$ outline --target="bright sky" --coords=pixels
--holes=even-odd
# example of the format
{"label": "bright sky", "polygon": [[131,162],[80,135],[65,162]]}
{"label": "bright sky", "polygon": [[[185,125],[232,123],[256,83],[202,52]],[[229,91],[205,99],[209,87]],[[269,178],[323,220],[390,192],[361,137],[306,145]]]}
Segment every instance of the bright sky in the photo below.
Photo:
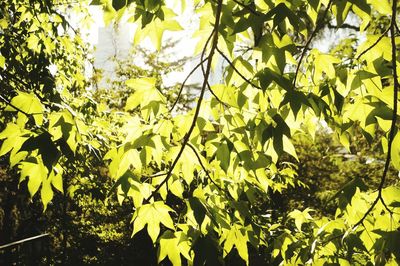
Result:
{"label": "bright sky", "polygon": [[[110,56],[117,54],[119,57],[126,58],[129,54],[136,28],[136,24],[128,23],[123,19],[120,27],[116,30],[111,26],[105,27],[103,20],[103,14],[100,7],[96,6],[91,6],[89,10],[94,21],[93,27],[87,30],[88,41],[96,47],[95,58],[95,65],[100,68],[104,69],[106,75],[113,75],[114,69],[114,65],[109,61]],[[171,1],[167,1],[167,6],[180,16],[176,18],[184,30],[179,32],[171,32],[167,31],[164,33],[163,40],[170,38],[178,41],[177,45],[171,50],[171,57],[178,59],[187,56],[191,56],[196,45],[196,40],[191,37],[198,26],[199,18],[193,13],[193,6],[188,5],[181,15],[180,1]],[[349,30],[343,29],[331,29],[325,31],[322,37],[318,40],[314,42],[313,46],[323,52],[328,52],[331,47],[338,44],[340,40],[349,35]],[[170,73],[164,80],[167,85],[171,85],[184,80],[187,75],[197,63],[195,59],[185,65],[183,72]],[[354,25],[358,24],[357,17],[349,15],[345,22]],[[199,82],[202,76],[200,70],[191,78],[191,82]],[[148,38],[141,43],[145,48],[154,47]],[[362,39],[363,35],[358,38]],[[141,60],[138,60],[139,65]]]}
{"label": "bright sky", "polygon": [[[117,30],[113,29],[112,25],[105,27],[103,20],[103,14],[101,10],[98,6],[91,6],[89,10],[94,21],[94,24],[91,29],[87,30],[87,39],[92,45],[96,46],[95,57],[95,65],[105,70],[106,74],[112,75],[113,71],[113,65],[109,60],[110,56],[116,54],[122,57],[128,56],[133,41],[134,33],[136,29],[136,25],[131,23],[126,22],[127,18],[123,19],[121,25]],[[179,4],[174,4],[175,1],[167,1],[167,6],[172,9],[175,13],[179,14],[177,20],[184,29],[183,31],[175,32],[164,31],[163,40],[170,39],[179,41],[177,43],[171,51],[171,55],[168,55],[173,59],[179,59],[183,57],[192,55],[197,41],[191,37],[198,26],[198,18],[194,15],[193,6],[188,5],[181,15],[181,8]],[[171,85],[183,81],[186,76],[195,64],[194,62],[188,62],[185,66],[183,72],[171,73],[164,79],[165,85]],[[151,47],[155,50],[151,41],[147,38],[140,44],[147,48]],[[201,77],[201,73],[196,73],[190,82],[197,82]]]}

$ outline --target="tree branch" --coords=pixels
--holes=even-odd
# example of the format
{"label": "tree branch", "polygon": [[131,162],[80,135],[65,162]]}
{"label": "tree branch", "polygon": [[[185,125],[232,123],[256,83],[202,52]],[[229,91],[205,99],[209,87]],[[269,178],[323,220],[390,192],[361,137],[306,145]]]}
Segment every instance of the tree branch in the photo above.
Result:
{"label": "tree branch", "polygon": [[386,180],[387,173],[389,169],[391,158],[392,143],[395,135],[397,118],[397,108],[399,83],[397,73],[396,48],[395,38],[396,24],[396,14],[397,0],[393,0],[392,7],[392,14],[390,26],[389,28],[391,37],[391,47],[392,67],[394,83],[394,87],[393,106],[392,120],[389,134],[388,139],[388,146],[387,155],[381,180],[378,189],[378,194],[376,198],[367,211],[363,216],[353,227],[354,228],[363,223],[365,219],[370,213],[379,201],[380,199],[385,207],[390,213],[392,212],[388,208],[384,202],[382,195],[382,191]]}
{"label": "tree branch", "polygon": [[187,81],[190,77],[204,62],[208,60],[208,58],[204,58],[206,59],[201,60],[191,71],[186,77],[182,84],[181,85],[180,89],[178,93],[178,95],[176,99],[170,109],[169,112],[173,112],[172,111],[175,107],[179,100],[183,90],[185,86]]}
{"label": "tree branch", "polygon": [[333,2],[333,0],[330,0],[322,16],[319,21],[316,22],[316,26],[306,43],[300,56],[300,58],[298,64],[296,68],[295,75],[293,81],[293,87],[295,87],[297,78],[300,68],[302,62],[308,49],[309,45],[310,45],[312,40],[320,29],[323,21],[327,15],[330,8]]}
{"label": "tree branch", "polygon": [[231,106],[221,100],[215,93],[212,89],[210,85],[207,82],[207,86],[210,92],[218,102],[224,106],[230,108],[228,107],[232,107]]}
{"label": "tree branch", "polygon": [[247,5],[237,0],[233,0],[233,2],[234,2],[245,9],[246,9],[252,13],[257,16],[258,16],[262,15],[254,9],[249,5]]}
{"label": "tree branch", "polygon": [[361,53],[357,56],[356,60],[359,60],[361,57],[362,56],[372,49],[374,47],[381,41],[383,37],[385,37],[387,33],[388,33],[392,26],[390,25],[374,43]]}
{"label": "tree branch", "polygon": [[[203,163],[202,162],[201,158],[197,152],[194,146],[189,143],[188,142],[187,146],[190,147],[195,154],[203,170],[206,174],[209,180],[216,186],[218,190],[223,191],[224,191],[211,177],[208,171],[205,167]],[[230,196],[228,192],[227,194]]]}
{"label": "tree branch", "polygon": [[216,48],[216,49],[220,55],[224,58],[233,69],[242,79],[255,88],[262,90],[262,88],[260,86],[256,85],[253,83],[248,79],[234,66],[233,62],[231,62],[227,56],[217,47]]}
{"label": "tree branch", "polygon": [[327,24],[328,28],[333,29],[345,28],[346,29],[351,29],[356,31],[360,31],[360,27],[346,23],[344,23],[339,27],[336,25],[334,25],[330,23]]}
{"label": "tree branch", "polygon": [[[168,169],[167,175],[163,181],[159,184],[148,198],[143,201],[147,204],[151,198],[153,198],[163,185],[166,184],[172,175],[172,172],[179,160],[185,148],[189,141],[191,135],[196,125],[197,119],[199,115],[201,105],[207,85],[208,80],[211,70],[212,59],[216,49],[218,42],[218,32],[220,21],[222,6],[222,0],[218,0],[215,18],[215,22],[213,30],[211,34],[210,33],[210,38],[213,38],[211,49],[208,56],[206,70],[202,87],[197,104],[194,116],[190,127],[183,139],[181,147],[169,170]],[[203,51],[201,60],[203,61],[203,55],[206,49],[206,44]]]}
{"label": "tree branch", "polygon": [[2,96],[1,94],[0,97],[1,101],[2,101],[13,108],[17,111],[22,113],[28,117],[36,115],[41,115],[44,113],[28,113],[22,110],[11,103],[12,102]]}

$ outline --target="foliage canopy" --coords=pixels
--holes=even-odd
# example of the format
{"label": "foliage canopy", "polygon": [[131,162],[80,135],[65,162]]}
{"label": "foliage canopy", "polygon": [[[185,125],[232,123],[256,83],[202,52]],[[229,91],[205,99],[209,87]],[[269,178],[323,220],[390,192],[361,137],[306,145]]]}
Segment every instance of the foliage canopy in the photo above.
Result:
{"label": "foliage canopy", "polygon": [[[204,76],[194,107],[174,112],[176,103],[161,87],[156,77],[142,74],[124,81],[130,93],[123,106],[109,104],[114,100],[104,95],[97,97],[84,73],[87,49],[79,33],[72,28],[64,14],[72,9],[84,14],[85,3],[70,7],[61,1],[11,1],[0,3],[0,31],[1,141],[0,156],[7,156],[10,166],[18,170],[20,182],[25,182],[32,198],[39,194],[45,210],[56,193],[67,193],[72,198],[80,182],[96,177],[93,168],[107,165],[109,177],[115,182],[110,193],[116,193],[120,204],[133,204],[132,218],[133,235],[145,229],[158,250],[158,263],[167,258],[175,266],[186,262],[196,265],[221,264],[232,256],[239,256],[247,265],[261,261],[270,264],[329,264],[352,265],[358,263],[398,265],[400,258],[398,246],[400,239],[400,187],[394,182],[387,186],[387,178],[393,179],[393,168],[400,171],[400,134],[398,130],[398,60],[399,34],[396,20],[398,7],[396,0],[370,0],[348,1],[335,0],[291,1],[210,0],[176,1],[183,9],[193,7],[193,12],[199,19],[198,28],[194,34],[198,41],[193,55]],[[367,190],[361,177],[346,177],[349,181],[331,198],[336,208],[334,215],[313,216],[314,210],[307,206],[284,213],[274,209],[273,194],[305,186],[297,176],[298,166],[304,164],[298,156],[293,140],[300,136],[313,140],[322,120],[332,130],[348,153],[358,154],[352,148],[360,135],[369,143],[380,142],[379,150],[384,162],[375,188]],[[175,13],[163,1],[147,0],[127,1],[94,0],[89,4],[102,6],[106,25],[127,15],[129,20],[138,24],[133,43],[138,44],[148,37],[158,50],[162,45],[164,31],[182,31]],[[325,53],[312,45],[319,32],[333,23],[335,28],[348,27],[347,16],[355,16],[358,25],[350,25],[356,36],[345,36],[337,46]],[[208,78],[220,59],[225,65],[222,83],[210,84]],[[57,68],[56,75],[50,72],[50,65]]]}

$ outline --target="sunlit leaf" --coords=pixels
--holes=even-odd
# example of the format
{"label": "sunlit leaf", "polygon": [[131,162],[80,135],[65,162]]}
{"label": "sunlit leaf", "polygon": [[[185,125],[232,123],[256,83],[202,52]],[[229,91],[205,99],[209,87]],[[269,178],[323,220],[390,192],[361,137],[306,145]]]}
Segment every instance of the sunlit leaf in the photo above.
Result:
{"label": "sunlit leaf", "polygon": [[[27,114],[32,115],[35,121],[38,125],[42,125],[43,121],[43,116],[44,108],[40,101],[35,95],[23,92],[19,92],[17,96],[14,97],[11,101],[11,105],[6,108],[6,110],[11,111],[19,111],[19,110]],[[13,106],[19,109],[16,110]]]}
{"label": "sunlit leaf", "polygon": [[149,235],[154,243],[155,243],[159,235],[160,231],[160,224],[162,224],[170,229],[174,229],[174,224],[168,212],[174,211],[161,201],[159,201],[149,204],[143,205],[136,210],[134,214],[132,219],[133,225],[133,231],[132,235],[134,235],[138,232],[143,229],[147,223],[147,230]]}

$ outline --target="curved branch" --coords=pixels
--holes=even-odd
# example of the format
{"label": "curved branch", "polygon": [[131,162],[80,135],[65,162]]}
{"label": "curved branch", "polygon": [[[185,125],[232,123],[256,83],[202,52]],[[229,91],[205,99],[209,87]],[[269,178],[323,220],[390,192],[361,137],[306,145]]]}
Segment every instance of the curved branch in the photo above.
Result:
{"label": "curved branch", "polygon": [[[365,54],[378,44],[382,39],[382,38],[386,36],[386,35],[389,31],[389,30],[391,31],[392,26],[390,25],[382,34],[374,43],[361,53],[357,56],[356,60],[358,60]],[[393,34],[392,36],[394,36]]]}
{"label": "curved branch", "polygon": [[258,16],[262,15],[254,9],[249,5],[247,5],[237,0],[233,0],[233,2],[234,2],[245,9],[246,9],[252,13],[257,16]]}
{"label": "curved branch", "polygon": [[333,29],[340,29],[338,28],[345,29],[350,29],[356,31],[360,31],[360,27],[346,23],[341,24],[339,27],[337,25],[333,25],[330,23],[327,24],[328,28]]}
{"label": "curved branch", "polygon": [[209,84],[208,82],[207,85],[208,89],[210,92],[218,102],[224,106],[230,108],[228,107],[232,107],[231,106],[221,100],[215,93],[212,89],[210,85]]}
{"label": "curved branch", "polygon": [[397,73],[396,48],[395,38],[396,24],[396,14],[397,0],[393,0],[392,7],[392,13],[391,22],[389,27],[391,36],[391,47],[392,67],[394,83],[393,91],[394,89],[393,104],[393,109],[391,125],[389,134],[388,139],[388,146],[387,155],[381,180],[378,189],[378,194],[376,198],[369,208],[364,214],[362,218],[352,227],[355,228],[359,225],[362,224],[365,219],[370,213],[379,201],[381,200],[385,208],[391,213],[392,212],[388,208],[384,202],[382,195],[382,191],[386,180],[387,173],[389,169],[391,158],[392,143],[395,135],[397,118],[397,110],[399,83]]}
{"label": "curved branch", "polygon": [[180,89],[178,93],[178,95],[176,99],[171,107],[169,111],[170,112],[174,109],[179,100],[183,90],[185,86],[187,81],[190,77],[204,62],[208,60],[208,58],[204,58],[206,59],[201,60],[191,71],[186,77],[182,84],[181,85]]}
{"label": "curved branch", "polygon": [[298,64],[296,68],[295,75],[293,81],[293,87],[295,87],[298,74],[299,73],[301,64],[310,45],[312,40],[315,36],[318,31],[319,31],[323,24],[320,22],[324,22],[323,21],[327,15],[330,8],[333,2],[333,0],[330,0],[322,16],[318,22],[316,22],[316,26],[309,38],[304,46],[303,50],[300,56],[300,58]]}
{"label": "curved branch", "polygon": [[[218,0],[216,13],[215,18],[215,22],[213,30],[210,35],[210,39],[213,38],[212,45],[207,61],[207,65],[203,83],[202,87],[197,104],[194,116],[190,127],[188,131],[184,137],[182,141],[182,145],[178,153],[170,167],[164,180],[159,184],[148,198],[143,201],[147,204],[151,198],[153,198],[163,185],[166,184],[172,175],[172,172],[179,160],[185,148],[189,141],[191,135],[196,125],[197,119],[199,115],[201,105],[207,85],[208,80],[211,70],[212,59],[215,52],[216,47],[218,43],[218,29],[219,27],[222,8],[222,0]],[[201,61],[202,59],[206,49],[206,45],[203,50]]]}
{"label": "curved branch", "polygon": [[[208,171],[205,167],[203,163],[202,162],[201,158],[197,152],[194,146],[189,143],[188,142],[187,146],[190,147],[195,154],[203,170],[206,174],[208,178],[220,191],[224,191],[211,177]],[[229,196],[229,193],[228,194]]]}
{"label": "curved branch", "polygon": [[42,115],[45,113],[34,112],[36,113],[28,113],[17,107],[11,103],[12,102],[2,96],[1,94],[0,97],[1,101],[2,101],[13,108],[17,111],[20,112],[28,117],[30,117],[36,115]]}
{"label": "curved branch", "polygon": [[228,63],[239,76],[249,84],[255,88],[262,90],[262,88],[260,86],[256,85],[253,83],[248,79],[234,66],[233,62],[231,62],[227,56],[217,47],[216,48],[216,49],[218,52]]}

